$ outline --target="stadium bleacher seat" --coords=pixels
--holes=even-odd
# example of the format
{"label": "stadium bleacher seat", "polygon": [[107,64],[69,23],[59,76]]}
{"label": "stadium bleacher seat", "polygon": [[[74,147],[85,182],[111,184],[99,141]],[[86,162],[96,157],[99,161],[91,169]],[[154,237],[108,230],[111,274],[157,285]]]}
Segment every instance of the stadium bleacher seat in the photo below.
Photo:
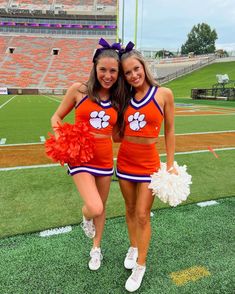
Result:
{"label": "stadium bleacher seat", "polygon": [[[15,21],[2,23],[2,29],[0,35],[0,87],[17,88],[66,88],[74,82],[87,80],[92,64],[92,58],[94,50],[97,46],[98,40],[103,34],[109,42],[114,42],[115,37],[113,28],[103,27],[98,29],[93,27],[85,27],[86,23],[81,31],[73,37],[70,29],[58,30],[58,35],[55,28],[48,31],[47,27],[34,25],[35,21],[38,25],[38,18],[44,20],[49,23],[62,22],[76,19],[84,21],[84,11],[88,18],[88,22],[96,25],[105,24],[113,25],[115,20],[117,0],[29,0],[0,0],[0,7],[15,8],[23,11],[19,21],[18,17],[10,10],[6,12],[11,18],[15,18]],[[108,12],[106,18],[100,14],[99,8],[104,9]],[[34,10],[37,11],[35,15],[30,13]],[[77,16],[81,13],[81,20]],[[94,15],[98,16],[96,21]],[[3,19],[8,16],[3,15]]]}
{"label": "stadium bleacher seat", "polygon": [[115,0],[98,0],[97,3],[97,4],[102,5],[106,5],[115,6],[117,1]]}
{"label": "stadium bleacher seat", "polygon": [[[0,36],[0,62],[1,66],[0,71],[1,78],[0,82],[0,86],[14,87],[47,88],[66,88],[73,83],[77,81],[85,81],[89,74],[92,64],[92,58],[94,50],[97,46],[97,39],[79,39],[43,37],[23,36]],[[53,50],[55,47],[58,51],[58,55],[53,55]],[[9,53],[9,48],[14,48],[13,54]]]}
{"label": "stadium bleacher seat", "polygon": [[42,0],[44,1],[38,0],[18,0],[15,2],[21,5],[19,6],[24,6],[22,5],[26,4],[33,5],[31,4],[38,5],[51,5],[53,2],[53,0]]}
{"label": "stadium bleacher seat", "polygon": [[94,4],[94,0],[56,0],[56,4],[59,4],[69,6],[74,6],[78,5],[80,6],[84,5],[84,6],[88,5],[92,5]]}

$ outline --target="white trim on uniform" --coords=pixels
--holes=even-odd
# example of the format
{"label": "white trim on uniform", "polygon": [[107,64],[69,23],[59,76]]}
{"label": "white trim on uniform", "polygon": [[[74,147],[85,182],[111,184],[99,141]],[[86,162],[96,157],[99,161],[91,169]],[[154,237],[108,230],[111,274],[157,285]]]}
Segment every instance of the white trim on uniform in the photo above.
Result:
{"label": "white trim on uniform", "polygon": [[116,170],[116,173],[117,177],[121,178],[122,179],[132,180],[137,181],[150,181],[151,179],[151,177],[149,176],[139,176],[129,175],[121,173]]}
{"label": "white trim on uniform", "polygon": [[71,168],[68,166],[69,173],[72,175],[76,173],[83,172],[87,172],[103,175],[112,175],[114,171],[114,169],[113,168],[108,170],[105,170],[97,169],[93,167],[86,167],[82,166],[76,167],[71,167]]}
{"label": "white trim on uniform", "polygon": [[131,102],[131,103],[134,107],[139,108],[143,105],[146,104],[147,101],[151,99],[152,95],[155,90],[156,87],[152,87],[152,88],[149,94],[148,95],[142,102],[138,103],[134,102],[134,100],[132,97]]}

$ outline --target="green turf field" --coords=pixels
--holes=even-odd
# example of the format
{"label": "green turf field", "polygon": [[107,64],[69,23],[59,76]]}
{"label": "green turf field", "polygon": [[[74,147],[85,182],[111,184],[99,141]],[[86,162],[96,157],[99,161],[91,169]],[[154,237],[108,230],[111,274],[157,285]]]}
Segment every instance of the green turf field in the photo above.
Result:
{"label": "green turf field", "polygon": [[[234,217],[234,198],[220,199],[216,205],[205,207],[199,207],[193,204],[172,209],[165,209],[154,211],[154,215],[151,219],[152,225],[152,237],[149,252],[146,275],[140,289],[134,293],[153,294],[159,293],[164,294],[212,294],[219,293],[230,294],[234,293],[234,273],[235,269],[234,262],[234,235],[233,231]],[[73,226],[71,232],[65,234],[42,238],[37,234],[30,234],[7,238],[0,240],[0,292],[5,294],[12,293],[23,294],[27,293],[100,294],[108,293],[117,294],[127,293],[124,289],[124,284],[131,271],[124,269],[123,262],[128,246],[128,241],[124,217],[110,219],[107,223],[105,229],[102,248],[104,257],[100,270],[96,272],[90,272],[87,265],[91,241],[85,237],[79,226]]]}
{"label": "green turf field", "polygon": [[[51,129],[50,124],[50,119],[53,113],[59,105],[60,100],[53,97],[40,95],[17,95],[16,97],[2,108],[0,110],[0,138],[6,138],[8,144],[17,143],[23,143],[40,142],[40,136],[46,136]],[[71,113],[67,118],[68,121],[72,121],[73,114]],[[1,100],[6,98],[1,96]],[[0,105],[2,104],[0,101]]]}
{"label": "green turf field", "polygon": [[222,63],[214,63],[203,68],[195,71],[192,73],[167,83],[163,85],[172,89],[175,97],[191,97],[191,89],[196,88],[212,88],[212,84],[213,85],[217,83],[216,74],[228,74],[230,80],[235,80],[235,62],[226,62]]}
{"label": "green turf field", "polygon": [[[32,143],[39,142],[41,136],[47,137],[49,131],[51,131],[50,122],[50,118],[59,104],[59,100],[52,96],[44,96],[24,95],[20,96],[18,95],[10,102],[0,109],[0,138],[6,138],[6,144]],[[215,131],[231,130],[235,128],[235,115],[223,115],[221,114],[216,117],[204,116],[198,116],[176,117],[176,133],[181,133]],[[209,101],[211,106],[224,107],[225,105],[230,108],[235,108],[235,102],[228,101],[228,104],[224,101]],[[190,105],[197,105],[201,102],[201,105],[206,105],[201,101],[198,101],[190,99],[175,99],[176,104],[188,102],[186,103]],[[74,113],[71,113],[64,121],[73,122]],[[5,100],[7,98],[1,95],[0,100],[0,107],[3,103],[1,99]]]}
{"label": "green turf field", "polygon": [[[0,197],[0,237],[22,233],[39,231],[47,228],[79,223],[81,220],[81,210],[82,202],[76,190],[71,177],[66,175],[66,168],[58,167],[43,168],[5,171],[0,171],[1,176]],[[219,158],[215,158],[210,152],[182,155],[176,155],[175,158],[180,165],[185,164],[188,166],[188,172],[192,175],[193,183],[191,186],[191,193],[186,203],[191,203],[227,197],[235,195],[235,183],[234,179],[235,169],[233,158],[235,158],[235,150],[226,151],[217,151]],[[107,205],[107,218],[121,216],[125,213],[123,200],[119,188],[117,181],[113,181]],[[153,207],[157,209],[168,206],[156,200]],[[164,157],[160,158],[164,161]]]}
{"label": "green turf field", "polygon": [[[114,176],[107,205],[107,223],[105,229],[103,244],[104,260],[100,271],[94,273],[89,271],[87,265],[91,243],[84,237],[80,227],[82,202],[70,177],[66,173],[66,167],[49,167],[8,170],[0,169],[0,294],[52,293],[85,294],[120,294],[124,293],[124,283],[129,274],[123,267],[123,261],[128,245],[126,227],[124,217],[124,204],[117,181]],[[233,150],[217,150],[218,158],[208,151],[201,153],[177,154],[175,158],[179,164],[186,164],[193,181],[189,198],[183,205],[173,209],[156,199],[153,206],[154,217],[152,219],[153,235],[150,248],[147,273],[141,289],[135,293],[153,294],[158,293],[164,294],[185,293],[207,294],[234,293],[234,261],[233,257],[234,239],[232,229],[234,223],[235,169],[234,161],[235,153],[234,147]],[[0,97],[0,140],[6,137],[6,144],[39,143],[41,135],[46,137],[50,127],[50,118],[61,100],[56,96],[8,95]],[[231,79],[235,79],[234,70],[234,63],[211,65],[192,74],[181,78],[169,84],[176,95],[176,104],[216,107],[234,110],[235,102],[229,101],[208,101],[179,98],[188,96],[192,87],[209,86],[216,81],[214,76],[218,73],[227,73]],[[235,129],[235,114],[230,114],[211,115],[175,116],[176,134],[200,132],[231,131]],[[60,227],[73,224],[71,233],[45,238],[39,237],[38,232],[47,229]],[[199,208],[195,203],[214,199],[220,203],[214,206]],[[66,119],[73,122],[73,113]]]}

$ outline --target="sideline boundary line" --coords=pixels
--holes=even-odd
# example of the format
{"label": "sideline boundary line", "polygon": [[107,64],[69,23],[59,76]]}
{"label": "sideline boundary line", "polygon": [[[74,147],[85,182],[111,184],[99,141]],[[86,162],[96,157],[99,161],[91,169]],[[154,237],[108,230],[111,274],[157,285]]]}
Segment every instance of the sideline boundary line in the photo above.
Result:
{"label": "sideline boundary line", "polygon": [[[212,134],[227,133],[231,133],[235,132],[235,130],[227,130],[223,131],[215,131],[203,132],[187,133],[183,133],[175,134],[175,136],[180,136],[195,135]],[[45,144],[42,142],[33,142],[31,143],[21,143],[9,144],[5,144],[4,147],[19,146],[36,145]],[[164,135],[159,135],[159,137],[164,137]]]}
{"label": "sideline boundary line", "polygon": [[[193,151],[179,152],[175,152],[175,155],[186,155],[191,154],[202,153],[211,152],[207,149],[205,150],[197,150]],[[215,148],[212,150],[217,151],[224,151],[235,150],[235,147],[228,147],[226,148]],[[164,154],[160,154],[160,156],[165,156],[167,155],[165,152]]]}
{"label": "sideline boundary line", "polygon": [[[180,136],[195,135],[199,135],[208,134],[212,134],[227,133],[231,133],[235,132],[235,130],[226,130],[228,131],[224,130],[226,131],[217,131],[199,132],[189,133],[185,133],[175,134],[175,136]],[[158,137],[162,137],[165,135],[161,135]]]}
{"label": "sideline boundary line", "polygon": [[0,147],[7,147],[16,146],[20,146],[35,145],[41,145],[45,143],[39,142],[35,142],[33,143],[22,143],[10,144],[6,144],[3,146]]}
{"label": "sideline boundary line", "polygon": [[[193,114],[193,117],[204,116],[234,116],[235,114],[235,113],[222,113],[220,114]],[[190,117],[190,114],[186,115],[181,114],[177,115],[176,113],[175,117]]]}
{"label": "sideline boundary line", "polygon": [[39,165],[23,166],[10,167],[6,168],[0,168],[0,171],[7,171],[18,170],[27,169],[42,168],[46,168],[60,166],[60,164],[42,164],[44,165]]}
{"label": "sideline boundary line", "polygon": [[[46,168],[60,166],[62,165],[58,164],[42,164],[44,165],[40,165],[22,166],[10,167],[4,168],[0,168],[0,172],[3,171],[21,170],[24,169],[42,168]],[[176,152],[175,155],[184,155],[193,154],[211,152],[208,150],[194,150],[196,151],[180,152]],[[235,150],[235,147],[231,147],[227,148],[215,148],[214,151],[226,151]],[[166,156],[166,153],[164,153],[159,155],[161,156],[159,157]],[[118,160],[116,159],[118,158],[114,158],[114,161]]]}

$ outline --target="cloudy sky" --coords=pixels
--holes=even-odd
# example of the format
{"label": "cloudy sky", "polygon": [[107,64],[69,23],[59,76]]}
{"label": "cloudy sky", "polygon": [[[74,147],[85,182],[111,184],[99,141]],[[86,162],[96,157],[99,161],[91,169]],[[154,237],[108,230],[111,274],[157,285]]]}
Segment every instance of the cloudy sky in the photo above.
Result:
{"label": "cloudy sky", "polygon": [[[235,51],[235,0],[138,0],[139,4],[138,15],[138,31],[137,48],[149,48],[175,50],[180,49],[181,45],[185,43],[187,39],[187,35],[191,30],[193,26],[203,22],[208,24],[211,28],[216,30],[218,37],[216,44],[217,49],[222,48],[229,51]],[[119,36],[122,37],[122,22],[123,2],[125,2],[124,7],[124,43],[130,40],[134,41],[135,13],[135,6],[136,0],[119,0],[120,7],[119,11],[120,15],[120,31]]]}

